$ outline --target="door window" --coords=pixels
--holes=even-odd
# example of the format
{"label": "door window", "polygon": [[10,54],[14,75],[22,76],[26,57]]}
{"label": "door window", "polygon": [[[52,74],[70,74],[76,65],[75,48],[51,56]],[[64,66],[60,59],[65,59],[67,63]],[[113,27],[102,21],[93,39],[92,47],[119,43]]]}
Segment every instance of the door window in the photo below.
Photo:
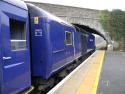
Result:
{"label": "door window", "polygon": [[10,34],[11,48],[13,50],[17,50],[26,49],[26,23],[25,22],[12,19],[10,19]]}
{"label": "door window", "polygon": [[72,33],[68,31],[67,30],[65,36],[66,40],[65,38],[66,45],[72,45]]}

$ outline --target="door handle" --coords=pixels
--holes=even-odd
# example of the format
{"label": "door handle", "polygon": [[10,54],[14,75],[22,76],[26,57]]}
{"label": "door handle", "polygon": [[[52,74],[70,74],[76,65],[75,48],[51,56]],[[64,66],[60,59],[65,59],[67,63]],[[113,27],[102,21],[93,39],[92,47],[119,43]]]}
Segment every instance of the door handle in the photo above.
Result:
{"label": "door handle", "polygon": [[8,60],[12,58],[13,57],[3,57],[3,60]]}

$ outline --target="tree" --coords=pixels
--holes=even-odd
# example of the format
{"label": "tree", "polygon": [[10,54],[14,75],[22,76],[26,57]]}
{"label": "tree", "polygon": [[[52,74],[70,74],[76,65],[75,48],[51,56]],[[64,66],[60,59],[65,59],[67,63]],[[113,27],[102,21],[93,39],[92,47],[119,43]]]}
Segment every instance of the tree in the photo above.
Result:
{"label": "tree", "polygon": [[109,25],[109,21],[110,17],[109,19],[110,15],[109,17],[110,13],[108,10],[102,10],[102,12],[101,10],[99,14],[100,16],[100,21],[105,31],[110,32],[109,29],[110,31],[109,27],[110,29]]}
{"label": "tree", "polygon": [[116,9],[112,11],[104,10],[100,12],[100,21],[105,31],[110,33],[112,39],[113,39],[117,41],[121,41],[123,38],[125,41],[125,36],[124,38],[125,34],[125,12],[117,9]]}
{"label": "tree", "polygon": [[124,38],[125,32],[125,12],[117,9],[118,10],[113,10],[110,14],[110,19],[109,23],[111,27],[112,32],[113,30],[114,39],[120,41]]}

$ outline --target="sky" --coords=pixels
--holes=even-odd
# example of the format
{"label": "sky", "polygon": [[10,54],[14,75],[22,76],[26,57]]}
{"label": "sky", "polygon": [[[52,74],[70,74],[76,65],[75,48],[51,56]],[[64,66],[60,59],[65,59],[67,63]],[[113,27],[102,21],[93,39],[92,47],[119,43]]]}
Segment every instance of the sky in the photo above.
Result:
{"label": "sky", "polygon": [[24,0],[27,1],[32,1],[46,3],[56,4],[63,5],[73,6],[86,8],[95,9],[101,10],[106,9],[110,10],[114,9],[118,9],[125,10],[125,0]]}

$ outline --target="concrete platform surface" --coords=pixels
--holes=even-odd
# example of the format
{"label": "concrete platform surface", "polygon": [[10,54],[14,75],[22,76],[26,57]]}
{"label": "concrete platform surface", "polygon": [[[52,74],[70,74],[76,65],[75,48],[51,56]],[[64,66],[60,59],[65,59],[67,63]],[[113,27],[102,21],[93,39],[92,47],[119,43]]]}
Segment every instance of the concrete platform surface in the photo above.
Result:
{"label": "concrete platform surface", "polygon": [[105,57],[102,69],[100,78],[98,87],[97,94],[125,94],[125,53],[123,52],[111,52],[107,51]]}

